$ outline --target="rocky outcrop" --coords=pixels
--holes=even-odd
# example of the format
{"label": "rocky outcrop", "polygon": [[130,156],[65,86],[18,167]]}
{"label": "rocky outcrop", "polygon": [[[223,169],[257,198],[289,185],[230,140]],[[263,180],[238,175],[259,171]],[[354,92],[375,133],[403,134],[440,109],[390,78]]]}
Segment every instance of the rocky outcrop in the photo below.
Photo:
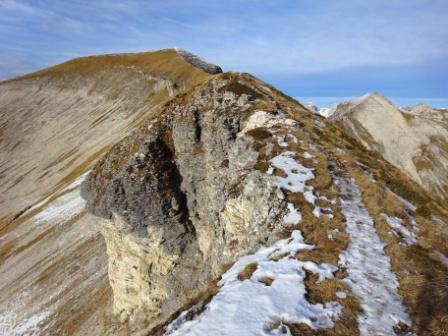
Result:
{"label": "rocky outcrop", "polygon": [[448,165],[448,128],[446,112],[429,108],[423,104],[412,109],[400,110],[385,98],[375,92],[357,99],[345,102],[337,105],[333,114],[330,119],[343,125],[348,133],[363,144],[367,149],[379,152],[384,158],[407,173],[410,177],[439,199],[446,199],[448,194],[448,177],[445,170]]}
{"label": "rocky outcrop", "polygon": [[222,70],[220,66],[210,63],[199,57],[187,51],[180,49],[176,49],[177,51],[187,62],[200,69],[207,73],[213,74],[217,74],[222,73]]}
{"label": "rocky outcrop", "polygon": [[115,311],[132,320],[144,316],[150,328],[168,317],[193,297],[206,289],[209,282],[220,275],[224,267],[249,251],[270,240],[274,233],[283,228],[282,216],[287,205],[279,198],[274,177],[262,173],[254,168],[259,154],[253,149],[253,137],[243,129],[258,102],[273,102],[267,87],[253,86],[251,77],[229,74],[216,78],[192,93],[186,104],[185,96],[173,100],[162,117],[156,118],[113,148],[97,165],[83,184],[82,195],[87,201],[87,210],[102,218],[101,229],[106,240],[109,257],[109,273],[114,295]]}

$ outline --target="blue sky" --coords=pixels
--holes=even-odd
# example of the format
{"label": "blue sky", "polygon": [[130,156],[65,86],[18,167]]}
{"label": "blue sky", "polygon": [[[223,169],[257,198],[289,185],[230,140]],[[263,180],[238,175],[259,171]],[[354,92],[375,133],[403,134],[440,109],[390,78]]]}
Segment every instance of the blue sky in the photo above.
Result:
{"label": "blue sky", "polygon": [[162,0],[131,0],[127,1],[97,0],[0,0],[0,78],[7,78],[83,55],[150,50],[171,47],[186,49],[220,65],[226,70],[249,72],[273,84],[293,96],[358,96],[370,91],[377,91],[391,97],[407,97],[448,98],[448,1],[444,0],[236,0]]}

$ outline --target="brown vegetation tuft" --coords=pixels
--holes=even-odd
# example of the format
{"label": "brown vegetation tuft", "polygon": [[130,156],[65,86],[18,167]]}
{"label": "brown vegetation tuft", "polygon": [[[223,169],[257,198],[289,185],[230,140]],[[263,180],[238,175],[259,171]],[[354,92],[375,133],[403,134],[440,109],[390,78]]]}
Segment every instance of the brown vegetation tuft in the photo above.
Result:
{"label": "brown vegetation tuft", "polygon": [[251,278],[252,274],[255,272],[258,266],[258,264],[256,263],[252,263],[248,264],[242,269],[238,275],[238,280],[243,281]]}

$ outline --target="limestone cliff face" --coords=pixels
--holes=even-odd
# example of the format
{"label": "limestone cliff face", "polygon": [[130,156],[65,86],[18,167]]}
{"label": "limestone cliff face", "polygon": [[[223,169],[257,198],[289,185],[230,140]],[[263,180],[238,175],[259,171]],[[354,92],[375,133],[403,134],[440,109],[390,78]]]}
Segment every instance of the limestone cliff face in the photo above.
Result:
{"label": "limestone cliff face", "polygon": [[258,153],[253,147],[254,140],[245,126],[259,103],[271,104],[274,113],[278,113],[270,90],[249,76],[226,74],[215,78],[193,91],[187,97],[179,97],[170,102],[164,115],[154,119],[117,145],[98,163],[83,184],[82,195],[87,201],[87,210],[102,218],[101,229],[106,239],[109,257],[109,274],[114,295],[114,305],[116,312],[135,320],[145,316],[147,326],[152,327],[161,322],[206,288],[210,281],[218,277],[225,266],[233,262],[240,256],[271,240],[283,227],[282,217],[287,204],[279,198],[274,177],[262,173],[254,168],[258,160]]}
{"label": "limestone cliff face", "polygon": [[374,93],[360,98],[337,105],[331,119],[342,124],[350,135],[362,142],[367,149],[377,151],[387,160],[404,171],[413,179],[436,197],[440,199],[446,199],[448,194],[448,178],[446,171],[448,164],[448,126],[446,112],[442,110],[436,110],[424,105],[420,105],[415,108],[400,110],[385,98],[378,94]]}

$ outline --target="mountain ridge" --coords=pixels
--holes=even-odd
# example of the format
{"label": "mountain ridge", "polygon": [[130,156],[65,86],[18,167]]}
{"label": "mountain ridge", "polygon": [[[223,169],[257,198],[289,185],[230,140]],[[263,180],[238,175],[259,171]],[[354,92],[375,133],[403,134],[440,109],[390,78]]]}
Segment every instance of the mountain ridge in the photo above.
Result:
{"label": "mountain ridge", "polygon": [[445,171],[448,164],[448,153],[444,144],[448,138],[448,126],[443,110],[427,109],[426,105],[421,105],[416,110],[412,108],[406,109],[400,109],[384,97],[374,93],[362,97],[358,99],[339,104],[335,108],[335,112],[331,115],[330,119],[343,125],[348,132],[363,143],[367,149],[377,151],[393,164],[403,169],[411,177],[428,191],[432,192],[439,198],[446,199],[448,183]]}
{"label": "mountain ridge", "polygon": [[[180,333],[185,327],[194,335],[205,329],[201,321],[211,321],[215,307],[230,329],[215,326],[217,335],[224,335],[231,330],[259,334],[323,335],[388,334],[436,334],[445,331],[448,294],[443,284],[448,273],[440,256],[447,256],[447,208],[374,151],[369,151],[341,125],[311,114],[303,105],[253,76],[239,73],[207,74],[182,61],[179,68],[171,68],[173,76],[145,77],[141,72],[104,63],[105,72],[98,76],[95,59],[75,82],[76,67],[62,68],[48,80],[48,72],[29,79],[30,87],[7,87],[24,91],[28,100],[14,101],[0,95],[0,112],[7,117],[25,105],[34,106],[23,113],[33,122],[43,109],[60,116],[45,122],[56,127],[54,143],[68,139],[59,168],[63,182],[53,190],[52,179],[40,179],[33,207],[19,215],[3,202],[0,235],[1,314],[0,330],[15,335],[24,331],[34,335],[55,334],[78,335],[136,335]],[[86,127],[99,142],[83,139],[95,148],[89,150],[80,149],[81,161],[69,151]],[[11,156],[14,165],[3,171],[2,181],[13,180],[30,169]],[[117,107],[105,114],[102,103],[94,110],[88,98],[100,92]],[[238,317],[263,316],[263,321],[236,324],[230,313],[232,306],[242,307]],[[244,305],[237,298],[249,288],[254,289],[254,299],[265,298],[264,304]],[[66,91],[82,92],[66,106],[50,95]],[[50,141],[38,137],[33,140],[47,156],[55,155]],[[297,295],[297,300],[276,301],[275,296],[288,294],[283,283]],[[37,155],[30,167],[46,172],[45,164]],[[85,116],[77,124],[62,118],[67,115]],[[12,201],[20,189],[4,191]],[[369,298],[373,296],[386,305],[380,309]],[[11,142],[3,152],[10,154],[17,145]],[[167,58],[164,68],[169,70],[174,59]],[[133,114],[127,118],[117,118],[129,109]],[[33,94],[36,83],[44,97]],[[42,98],[54,102],[50,105],[39,103]],[[357,283],[372,291],[368,295]],[[159,53],[153,67],[160,65]],[[367,245],[366,237],[376,238]],[[40,129],[28,129],[40,135]],[[80,192],[87,201],[86,210]]]}

